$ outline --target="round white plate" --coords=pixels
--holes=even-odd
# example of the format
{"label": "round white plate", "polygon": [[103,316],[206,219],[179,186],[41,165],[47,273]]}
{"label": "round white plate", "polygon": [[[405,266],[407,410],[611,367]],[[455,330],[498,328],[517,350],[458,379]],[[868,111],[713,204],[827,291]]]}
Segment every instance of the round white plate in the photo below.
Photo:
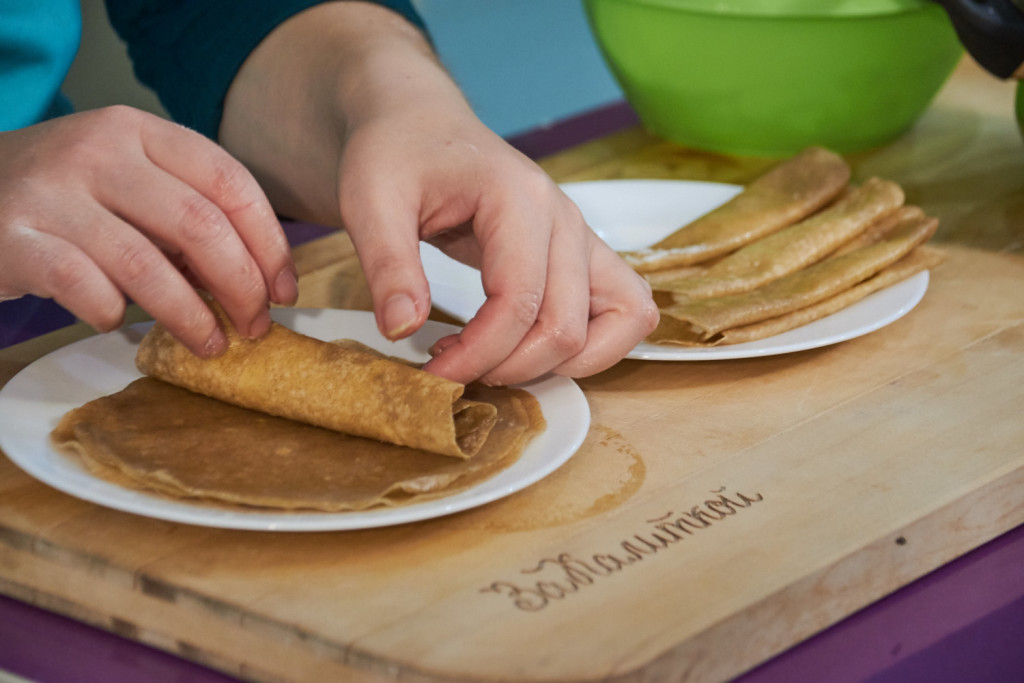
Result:
{"label": "round white plate", "polygon": [[[577,204],[588,223],[612,248],[621,251],[647,247],[736,195],[742,187],[717,183],[664,180],[610,180],[561,184],[562,189]],[[706,348],[675,347],[641,343],[626,356],[635,359],[678,361],[714,360],[775,355],[830,345],[869,333],[893,322],[914,308],[924,295],[930,278],[926,271],[871,295],[851,306],[823,319],[766,339],[740,344]],[[421,254],[434,306],[464,323],[472,318],[485,299],[478,271],[451,259],[433,246],[421,243]]]}
{"label": "round white plate", "polygon": [[[393,525],[432,518],[472,508],[501,498],[537,482],[566,462],[579,448],[589,428],[590,416],[588,404],[580,388],[568,378],[549,376],[521,386],[537,397],[549,427],[532,441],[514,465],[474,487],[445,498],[401,507],[339,513],[297,512],[212,508],[196,503],[177,502],[143,492],[123,488],[93,476],[71,458],[55,450],[48,437],[64,413],[94,398],[116,392],[141,375],[134,366],[135,349],[150,323],[144,323],[79,341],[51,353],[26,367],[0,390],[0,446],[9,458],[33,477],[65,493],[108,507],[158,519],[221,528],[275,531],[313,531],[358,529]],[[325,340],[344,338],[354,339],[389,354],[416,361],[428,360],[427,349],[439,338],[452,332],[452,326],[430,321],[414,336],[393,344],[379,335],[372,314],[366,312],[322,309],[274,309],[272,318],[299,332]]]}

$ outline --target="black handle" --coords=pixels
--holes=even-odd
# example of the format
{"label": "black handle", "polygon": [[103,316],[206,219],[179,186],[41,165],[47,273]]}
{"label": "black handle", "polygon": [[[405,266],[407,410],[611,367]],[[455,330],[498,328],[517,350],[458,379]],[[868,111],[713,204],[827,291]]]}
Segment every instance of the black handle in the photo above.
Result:
{"label": "black handle", "polygon": [[980,65],[999,78],[1008,78],[1024,65],[1024,12],[1011,0],[934,0],[944,8],[965,48]]}

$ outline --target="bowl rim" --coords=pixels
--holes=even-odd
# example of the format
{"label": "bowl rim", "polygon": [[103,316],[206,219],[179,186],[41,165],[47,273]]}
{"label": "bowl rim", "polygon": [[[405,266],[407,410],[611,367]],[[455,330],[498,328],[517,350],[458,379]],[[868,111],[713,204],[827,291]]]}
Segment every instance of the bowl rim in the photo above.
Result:
{"label": "bowl rim", "polygon": [[940,9],[939,5],[929,0],[833,0],[831,9],[823,10],[823,5],[830,4],[819,0],[788,0],[780,3],[767,0],[664,0],[583,0],[589,5],[612,2],[641,5],[673,10],[679,10],[712,15],[741,17],[806,18],[868,18],[917,12],[931,8]]}

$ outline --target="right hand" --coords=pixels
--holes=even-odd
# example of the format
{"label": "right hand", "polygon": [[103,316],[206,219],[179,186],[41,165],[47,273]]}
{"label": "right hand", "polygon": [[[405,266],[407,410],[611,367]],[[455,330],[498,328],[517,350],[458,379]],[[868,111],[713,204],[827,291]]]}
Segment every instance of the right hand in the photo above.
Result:
{"label": "right hand", "polygon": [[122,323],[127,297],[143,308],[197,355],[211,357],[226,348],[226,340],[213,315],[190,283],[191,278],[220,302],[242,337],[259,337],[269,329],[268,302],[292,304],[297,295],[295,270],[284,233],[266,197],[250,173],[217,144],[194,132],[153,115],[126,107],[112,107],[70,115],[0,135],[0,299],[30,294],[52,298],[99,331],[109,331]]}
{"label": "right hand", "polygon": [[394,108],[365,122],[351,123],[338,173],[340,213],[361,261],[375,305],[380,332],[392,340],[407,336],[421,326],[429,313],[430,292],[420,259],[419,240],[429,240],[452,257],[480,270],[486,301],[459,333],[438,340],[424,369],[463,384],[478,379],[490,385],[519,384],[551,372],[570,377],[588,377],[617,363],[655,328],[659,318],[649,285],[590,229],[579,210],[543,170],[483,125],[458,95],[445,99],[438,94],[429,102]]}
{"label": "right hand", "polygon": [[277,208],[291,217],[344,227],[353,241],[370,288],[381,334],[393,340],[408,336],[424,323],[430,310],[429,286],[420,261],[419,241],[430,240],[455,257],[480,268],[487,302],[459,334],[439,340],[425,369],[463,384],[478,378],[489,384],[521,383],[549,372],[575,377],[592,375],[619,361],[656,326],[659,316],[648,285],[596,236],[573,203],[542,169],[491,131],[479,120],[420,32],[386,8],[368,2],[321,3],[284,21],[250,54],[227,94],[219,136],[222,143],[259,175]]}

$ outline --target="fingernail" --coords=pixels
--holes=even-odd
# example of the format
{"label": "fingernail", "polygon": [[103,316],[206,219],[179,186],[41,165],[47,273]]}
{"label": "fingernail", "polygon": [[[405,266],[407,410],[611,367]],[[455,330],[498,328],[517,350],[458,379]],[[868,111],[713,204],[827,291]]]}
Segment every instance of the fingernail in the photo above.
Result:
{"label": "fingernail", "polygon": [[269,330],[271,323],[270,315],[268,309],[262,309],[252,321],[249,327],[249,331],[245,338],[250,339],[256,339],[263,336]]}
{"label": "fingernail", "polygon": [[458,341],[457,336],[448,336],[437,340],[428,350],[428,354],[435,358]]}
{"label": "fingernail", "polygon": [[298,297],[298,286],[296,276],[289,268],[285,268],[277,276],[274,283],[274,299],[276,303],[284,305],[291,305],[295,303]]}
{"label": "fingernail", "polygon": [[479,383],[489,387],[503,387],[508,385],[505,382],[491,375],[485,375],[477,380]]}
{"label": "fingernail", "polygon": [[217,356],[226,351],[228,346],[228,339],[222,330],[218,326],[210,336],[206,342],[203,349],[203,357],[210,358]]}
{"label": "fingernail", "polygon": [[414,326],[417,320],[417,312],[413,301],[408,295],[398,294],[388,299],[384,306],[383,317],[384,334],[389,339],[397,339],[402,337],[408,330]]}

